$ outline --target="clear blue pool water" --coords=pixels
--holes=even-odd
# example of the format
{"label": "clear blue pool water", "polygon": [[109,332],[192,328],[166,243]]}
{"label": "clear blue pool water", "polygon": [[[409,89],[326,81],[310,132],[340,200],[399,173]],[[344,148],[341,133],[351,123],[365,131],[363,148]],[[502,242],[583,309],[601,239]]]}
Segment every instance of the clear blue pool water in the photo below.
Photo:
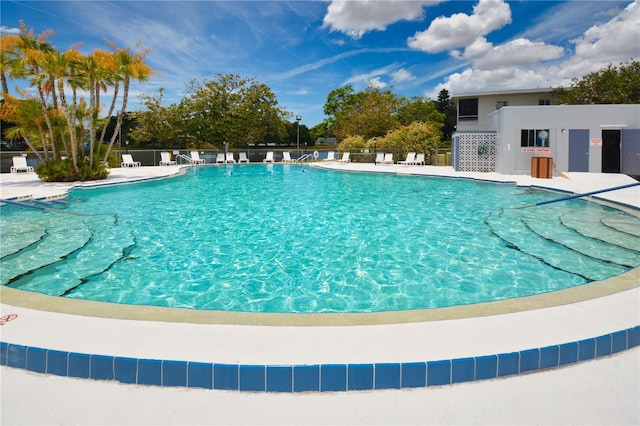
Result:
{"label": "clear blue pool water", "polygon": [[[577,200],[520,210],[511,208],[560,196],[547,192],[466,180],[325,171],[300,165],[264,165],[207,166],[189,170],[184,176],[158,181],[70,192],[67,210],[90,215],[85,217],[4,206],[0,217],[3,232],[2,284],[70,298],[197,309],[260,312],[368,312],[432,308],[507,299],[557,290],[616,275],[640,264],[636,217],[593,202]],[[598,235],[584,235],[590,230]]]}

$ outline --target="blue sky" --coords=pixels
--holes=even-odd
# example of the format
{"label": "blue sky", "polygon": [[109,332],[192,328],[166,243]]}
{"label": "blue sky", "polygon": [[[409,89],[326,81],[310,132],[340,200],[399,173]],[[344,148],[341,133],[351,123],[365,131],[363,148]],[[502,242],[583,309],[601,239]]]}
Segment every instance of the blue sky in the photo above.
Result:
{"label": "blue sky", "polygon": [[372,86],[390,89],[400,96],[426,96],[435,99],[441,89],[446,88],[452,94],[497,90],[524,89],[568,85],[572,77],[579,77],[607,65],[640,58],[640,1],[531,1],[478,0],[474,1],[387,1],[383,0],[309,1],[21,1],[1,0],[0,23],[2,33],[17,31],[20,18],[37,33],[51,28],[56,33],[50,40],[61,50],[82,41],[81,51],[88,52],[95,48],[107,49],[104,39],[112,40],[119,47],[134,46],[139,40],[141,47],[151,49],[146,61],[158,72],[149,83],[132,86],[129,110],[138,108],[139,94],[157,94],[160,87],[164,88],[166,103],[178,102],[185,94],[185,84],[193,78],[212,79],[218,73],[252,77],[272,88],[281,106],[293,114],[302,116],[302,124],[312,127],[324,119],[323,106],[330,91],[348,84],[359,90]]}

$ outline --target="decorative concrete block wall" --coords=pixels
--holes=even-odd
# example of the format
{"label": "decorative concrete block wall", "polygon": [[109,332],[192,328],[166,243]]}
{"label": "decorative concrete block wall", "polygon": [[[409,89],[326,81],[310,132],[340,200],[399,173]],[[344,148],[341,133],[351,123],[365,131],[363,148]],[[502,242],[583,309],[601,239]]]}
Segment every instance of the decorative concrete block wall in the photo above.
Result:
{"label": "decorative concrete block wall", "polygon": [[496,132],[467,132],[465,133],[456,133],[454,139],[454,168],[458,171],[483,172],[494,172],[496,168]]}

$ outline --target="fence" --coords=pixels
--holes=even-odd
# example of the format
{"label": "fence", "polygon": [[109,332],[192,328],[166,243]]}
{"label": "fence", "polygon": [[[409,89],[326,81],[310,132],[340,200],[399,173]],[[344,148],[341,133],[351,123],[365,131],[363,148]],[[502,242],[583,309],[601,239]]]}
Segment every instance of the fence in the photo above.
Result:
{"label": "fence", "polygon": [[[119,167],[123,153],[131,154],[134,160],[140,162],[142,166],[157,166],[161,159],[160,152],[170,152],[174,160],[179,164],[187,164],[186,160],[178,156],[178,154],[189,156],[192,150],[174,150],[168,149],[146,150],[124,149],[114,149],[111,154],[110,166]],[[283,157],[283,152],[291,152],[292,159],[298,158],[306,154],[311,154],[317,151],[319,160],[326,159],[329,151],[336,151],[336,158],[340,158],[338,150],[324,149],[319,150],[301,149],[298,153],[297,149],[277,149],[262,148],[258,149],[234,149],[228,151],[233,153],[237,162],[239,152],[245,152],[252,163],[261,163],[266,156],[266,152],[274,151],[274,161],[281,161]],[[35,167],[40,163],[35,153],[24,151],[1,151],[0,156],[0,173],[8,173],[12,164],[12,157],[26,155],[28,165]],[[451,165],[451,149],[436,149],[426,153],[426,164],[437,165]],[[375,153],[370,150],[362,150],[357,152],[351,152],[350,156],[351,162],[364,163],[374,163]],[[222,150],[198,150],[200,157],[208,163],[215,163],[218,154],[224,154]],[[398,152],[394,152],[394,161],[404,160]]]}

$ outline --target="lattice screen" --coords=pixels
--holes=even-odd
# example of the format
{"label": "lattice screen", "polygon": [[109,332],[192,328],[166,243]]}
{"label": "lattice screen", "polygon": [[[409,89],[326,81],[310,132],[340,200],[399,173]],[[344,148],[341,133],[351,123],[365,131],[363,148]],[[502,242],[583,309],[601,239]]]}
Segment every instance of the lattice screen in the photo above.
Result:
{"label": "lattice screen", "polygon": [[496,133],[457,133],[458,142],[457,147],[459,161],[458,164],[458,171],[489,172],[494,172],[496,165]]}

